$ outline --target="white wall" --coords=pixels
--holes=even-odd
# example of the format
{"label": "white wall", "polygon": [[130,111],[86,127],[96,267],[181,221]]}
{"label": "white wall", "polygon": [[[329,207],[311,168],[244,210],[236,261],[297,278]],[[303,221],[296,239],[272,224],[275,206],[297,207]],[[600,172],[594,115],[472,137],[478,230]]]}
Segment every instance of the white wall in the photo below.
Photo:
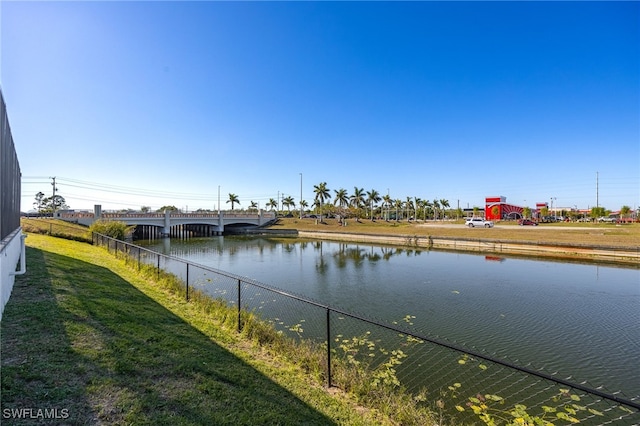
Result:
{"label": "white wall", "polygon": [[7,236],[0,244],[0,318],[1,320],[4,308],[11,294],[15,279],[15,275],[22,251],[22,229],[19,228]]}

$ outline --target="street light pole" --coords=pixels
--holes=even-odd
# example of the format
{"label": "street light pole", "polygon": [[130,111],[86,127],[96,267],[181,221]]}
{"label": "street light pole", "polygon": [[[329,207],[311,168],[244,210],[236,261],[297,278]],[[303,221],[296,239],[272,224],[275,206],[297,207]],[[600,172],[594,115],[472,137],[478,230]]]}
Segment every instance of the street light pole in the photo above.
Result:
{"label": "street light pole", "polygon": [[[386,219],[387,223],[389,221],[390,211],[390,195],[389,188],[387,188],[387,198],[388,202],[387,203],[386,215]],[[426,221],[426,218],[425,219]]]}
{"label": "street light pole", "polygon": [[302,219],[302,207],[303,209],[302,202],[302,173],[298,173],[300,174],[300,203],[299,201],[300,207],[300,219]]}

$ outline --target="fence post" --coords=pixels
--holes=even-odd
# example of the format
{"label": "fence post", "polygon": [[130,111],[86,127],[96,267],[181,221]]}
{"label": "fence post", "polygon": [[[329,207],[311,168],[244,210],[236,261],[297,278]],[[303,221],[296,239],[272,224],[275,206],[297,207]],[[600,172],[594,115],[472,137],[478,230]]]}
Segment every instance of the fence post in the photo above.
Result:
{"label": "fence post", "polygon": [[160,255],[158,252],[157,257],[157,278],[159,281],[160,275]]}
{"label": "fence post", "polygon": [[241,331],[241,280],[238,279],[237,286],[237,318],[238,322],[237,323],[237,328],[239,334]]}
{"label": "fence post", "polygon": [[326,326],[327,348],[327,363],[326,367],[327,381],[327,388],[332,387],[331,374],[331,341],[330,318],[330,308],[326,308]]}
{"label": "fence post", "polygon": [[187,263],[186,266],[186,300],[188,303],[189,299],[189,263]]}
{"label": "fence post", "polygon": [[138,246],[138,257],[137,255],[138,259],[137,259],[138,261],[138,270],[140,270],[141,266],[141,250]]}

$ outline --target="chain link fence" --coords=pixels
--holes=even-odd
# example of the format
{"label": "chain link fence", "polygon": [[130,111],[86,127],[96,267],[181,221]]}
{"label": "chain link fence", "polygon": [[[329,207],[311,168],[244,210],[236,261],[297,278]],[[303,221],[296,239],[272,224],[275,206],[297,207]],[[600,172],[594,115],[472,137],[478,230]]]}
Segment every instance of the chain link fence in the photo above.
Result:
{"label": "chain link fence", "polygon": [[254,280],[195,264],[94,233],[93,244],[104,246],[117,257],[124,256],[141,266],[145,264],[176,276],[186,299],[196,289],[237,309],[239,331],[241,311],[251,312],[283,334],[295,339],[310,341],[326,353],[323,357],[326,385],[347,389],[361,367],[372,371],[372,388],[389,384],[400,387],[420,398],[445,415],[455,424],[494,420],[499,425],[508,418],[516,424],[530,420],[532,424],[565,424],[577,422],[588,425],[640,425],[640,403],[638,395],[632,398],[584,383],[577,383],[556,373],[519,365],[494,356],[443,340],[431,338],[412,331],[410,316],[393,324],[338,309],[302,296],[283,291]]}

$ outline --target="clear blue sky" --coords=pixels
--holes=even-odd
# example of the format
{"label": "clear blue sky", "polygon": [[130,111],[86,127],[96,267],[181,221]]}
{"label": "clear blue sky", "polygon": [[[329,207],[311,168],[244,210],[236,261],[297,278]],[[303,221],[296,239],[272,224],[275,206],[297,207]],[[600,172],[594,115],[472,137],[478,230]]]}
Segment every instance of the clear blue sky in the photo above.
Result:
{"label": "clear blue sky", "polygon": [[299,201],[301,172],[303,198],[312,204],[313,186],[325,181],[332,194],[342,187],[351,194],[355,186],[397,198],[448,199],[452,207],[484,206],[484,197],[502,195],[513,204],[530,206],[553,199],[556,206],[587,208],[597,204],[612,210],[640,205],[640,2],[21,2],[1,2],[1,49],[0,78],[23,176],[22,210],[30,210],[38,190],[51,195],[50,177],[57,176],[59,194],[76,210],[102,204],[104,209],[174,206],[190,209],[217,207],[219,186],[223,209],[229,193],[237,194],[244,208],[254,200],[262,206],[283,193]]}

